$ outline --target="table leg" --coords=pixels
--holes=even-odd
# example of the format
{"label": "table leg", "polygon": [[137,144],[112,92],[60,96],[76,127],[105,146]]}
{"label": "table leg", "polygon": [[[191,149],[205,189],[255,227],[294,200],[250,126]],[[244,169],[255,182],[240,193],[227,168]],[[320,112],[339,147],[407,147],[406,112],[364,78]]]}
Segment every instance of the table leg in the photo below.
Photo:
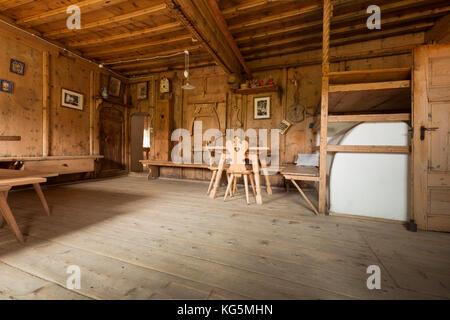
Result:
{"label": "table leg", "polygon": [[[2,228],[4,224],[4,220],[3,216],[1,212],[1,209],[0,211],[0,228]],[[9,193],[2,191],[0,191],[0,194],[4,194],[5,198],[6,200],[7,198],[7,194]]]}
{"label": "table leg", "polygon": [[42,204],[47,215],[50,216],[50,211],[48,205],[48,204],[40,186],[37,182],[36,184],[33,184],[33,186]]}
{"label": "table leg", "polygon": [[316,215],[319,215],[319,213],[315,207],[311,202],[303,191],[298,185],[295,181],[296,180],[292,179],[291,180],[294,185],[298,190],[308,204],[312,209]]}
{"label": "table leg", "polygon": [[250,158],[251,158],[254,175],[256,187],[256,203],[260,205],[262,205],[261,185],[260,182],[260,173],[258,156],[256,155],[251,155]]}
{"label": "table leg", "polygon": [[263,156],[262,158],[260,158],[261,165],[263,173],[265,178],[267,193],[270,195],[274,194],[272,192],[271,185],[267,168],[267,163]]}
{"label": "table leg", "polygon": [[218,190],[224,169],[226,159],[226,155],[225,152],[223,152],[220,159],[217,173],[216,178],[213,189],[210,194],[210,196],[213,200],[216,196],[217,190]]}
{"label": "table leg", "polygon": [[7,199],[7,192],[1,192],[0,195],[0,212],[12,230],[19,242],[24,243],[24,239],[22,234],[13,215],[9,206],[6,199]]}

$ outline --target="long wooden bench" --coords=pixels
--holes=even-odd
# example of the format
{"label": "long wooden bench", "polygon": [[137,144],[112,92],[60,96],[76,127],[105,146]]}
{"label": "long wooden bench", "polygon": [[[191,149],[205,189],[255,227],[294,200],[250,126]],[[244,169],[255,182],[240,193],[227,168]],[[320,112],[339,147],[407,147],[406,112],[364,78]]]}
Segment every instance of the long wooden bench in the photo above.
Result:
{"label": "long wooden bench", "polygon": [[209,168],[209,165],[205,164],[193,164],[175,163],[170,161],[152,160],[141,160],[140,163],[141,163],[149,168],[149,173],[148,178],[151,179],[155,179],[159,177],[160,175],[160,167],[167,167],[186,168],[207,169]]}

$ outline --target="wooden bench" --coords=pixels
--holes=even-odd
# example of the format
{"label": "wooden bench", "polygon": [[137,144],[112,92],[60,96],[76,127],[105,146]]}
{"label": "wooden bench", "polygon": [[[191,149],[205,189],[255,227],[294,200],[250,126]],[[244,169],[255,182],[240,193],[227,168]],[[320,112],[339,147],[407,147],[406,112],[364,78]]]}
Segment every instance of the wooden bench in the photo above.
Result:
{"label": "wooden bench", "polygon": [[186,168],[207,169],[209,169],[210,166],[206,164],[193,164],[175,163],[170,161],[154,160],[140,160],[140,164],[141,163],[149,168],[149,173],[148,178],[151,179],[155,179],[159,177],[160,173],[159,171],[160,167],[167,167]]}
{"label": "wooden bench", "polygon": [[286,165],[282,168],[281,173],[286,180],[290,180],[317,216],[319,214],[318,211],[300,187],[296,182],[296,180],[303,181],[308,181],[319,182],[319,168],[312,166],[297,166],[293,164],[291,165]]}

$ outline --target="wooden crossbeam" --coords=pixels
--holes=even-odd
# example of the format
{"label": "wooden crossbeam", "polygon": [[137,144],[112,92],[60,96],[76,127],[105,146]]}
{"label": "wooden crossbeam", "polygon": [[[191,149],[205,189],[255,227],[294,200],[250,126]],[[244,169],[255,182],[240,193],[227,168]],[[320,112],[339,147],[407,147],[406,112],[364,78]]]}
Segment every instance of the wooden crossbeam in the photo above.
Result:
{"label": "wooden crossbeam", "polygon": [[21,136],[0,136],[0,141],[21,141]]}
{"label": "wooden crossbeam", "polygon": [[0,12],[3,11],[21,6],[25,4],[33,2],[35,0],[3,0],[5,1],[0,1]]}
{"label": "wooden crossbeam", "polygon": [[198,40],[211,55],[218,64],[223,67],[225,72],[230,73],[241,74],[241,64],[234,53],[223,33],[217,31],[217,23],[209,7],[205,0],[164,0],[167,5],[170,9],[171,14],[189,30],[194,38]]}
{"label": "wooden crossbeam", "polygon": [[217,24],[218,24],[219,28],[224,35],[229,45],[242,66],[242,67],[249,78],[253,77],[252,76],[251,72],[247,65],[245,60],[242,54],[229,30],[227,23],[224,18],[216,1],[217,0],[207,0],[209,7],[213,13]]}
{"label": "wooden crossbeam", "polygon": [[384,82],[364,83],[351,84],[333,85],[329,85],[329,93],[338,92],[364,91],[369,90],[379,90],[394,89],[407,88],[411,87],[411,80],[404,80],[402,81],[388,81]]}
{"label": "wooden crossbeam", "polygon": [[[120,53],[133,52],[137,50],[143,49],[151,47],[160,45],[171,44],[184,41],[192,41],[192,36],[189,34],[185,35],[171,37],[154,41],[145,41],[139,44],[128,45],[118,46],[114,48],[102,49],[103,50],[85,51],[90,56],[96,57],[109,56]],[[177,51],[182,51],[181,49]]]}
{"label": "wooden crossbeam", "polygon": [[[68,4],[52,10],[45,11],[41,13],[19,19],[15,22],[19,25],[30,27],[34,25],[42,24],[44,19],[52,18],[57,19],[67,15],[66,11],[69,5]],[[126,0],[111,0],[107,1],[101,0],[85,0],[75,3],[82,11],[82,13],[86,13],[93,10],[117,4]]]}
{"label": "wooden crossbeam", "polygon": [[450,14],[449,14],[440,19],[436,23],[431,29],[426,32],[425,39],[427,43],[436,43],[445,42],[445,38],[447,42],[450,41]]}
{"label": "wooden crossbeam", "polygon": [[388,122],[407,121],[411,121],[411,113],[400,113],[398,114],[370,114],[348,115],[329,115],[328,120],[329,123],[350,122]]}
{"label": "wooden crossbeam", "polygon": [[[321,47],[320,42],[320,34],[308,35],[291,39],[295,42],[298,42],[302,40],[308,43],[295,46],[292,45],[287,48],[278,48],[282,44],[287,44],[291,43],[290,39],[282,40],[276,46],[268,45],[259,47],[255,46],[242,49],[244,56],[247,60],[258,58],[263,58],[273,56],[285,55],[290,53],[311,50]],[[335,39],[330,42],[330,46],[335,47],[358,42],[362,42],[372,40],[394,36],[401,34],[420,32],[425,30],[433,26],[433,22],[425,22],[421,23],[394,28],[386,30],[380,30],[373,33],[366,33],[343,38]],[[259,50],[264,52],[264,54],[254,53]]]}
{"label": "wooden crossbeam", "polygon": [[229,26],[230,31],[235,31],[258,27],[265,24],[275,22],[282,20],[299,16],[308,13],[320,10],[322,6],[318,4],[314,5],[311,5],[298,10],[294,10],[281,14],[278,13],[273,15],[262,18],[260,18]]}
{"label": "wooden crossbeam", "polygon": [[331,152],[354,153],[371,153],[402,154],[406,154],[410,153],[410,146],[386,146],[354,145],[327,145],[327,152]]}
{"label": "wooden crossbeam", "polygon": [[[321,25],[320,20],[311,22],[269,31],[249,36],[245,36],[235,39],[238,43],[242,44],[247,42],[262,41],[266,38],[276,36],[281,36],[291,32],[297,32],[314,27],[317,27]],[[393,17],[383,18],[383,29],[387,28],[391,24],[399,24],[417,19],[431,18],[444,13],[450,12],[450,6],[438,8],[417,12],[401,14]],[[321,41],[321,30],[319,31],[300,36],[296,36],[268,43],[264,43],[258,46],[253,44],[240,49],[243,51],[254,51],[260,49],[265,49],[269,47],[273,47],[294,42],[305,41],[311,40],[317,43]],[[330,35],[340,37],[350,32],[367,31],[367,26],[365,22],[357,25],[345,26],[330,30]]]}
{"label": "wooden crossbeam", "polygon": [[79,41],[68,42],[67,45],[73,48],[79,48],[98,45],[103,45],[107,43],[122,40],[136,39],[145,36],[152,36],[177,30],[182,29],[182,24],[179,22],[174,22],[155,27],[140,29],[142,30],[131,31],[126,33],[122,33],[115,35],[94,39]]}
{"label": "wooden crossbeam", "polygon": [[167,10],[167,4],[161,4],[147,8],[146,8],[120,15],[84,24],[82,24],[82,28],[78,30],[71,30],[67,28],[57,30],[44,33],[44,37],[54,39],[62,38],[68,35],[75,34],[79,34],[94,28],[101,27],[112,24],[117,24],[134,18],[161,13],[165,10]]}

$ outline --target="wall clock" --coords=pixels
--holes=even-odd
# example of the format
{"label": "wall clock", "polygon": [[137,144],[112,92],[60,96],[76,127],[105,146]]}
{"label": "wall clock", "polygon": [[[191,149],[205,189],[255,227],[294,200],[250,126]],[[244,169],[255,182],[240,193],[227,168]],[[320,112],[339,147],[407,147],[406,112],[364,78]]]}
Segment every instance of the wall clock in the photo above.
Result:
{"label": "wall clock", "polygon": [[170,83],[168,78],[164,77],[160,80],[160,92],[163,93],[169,93],[170,91]]}

